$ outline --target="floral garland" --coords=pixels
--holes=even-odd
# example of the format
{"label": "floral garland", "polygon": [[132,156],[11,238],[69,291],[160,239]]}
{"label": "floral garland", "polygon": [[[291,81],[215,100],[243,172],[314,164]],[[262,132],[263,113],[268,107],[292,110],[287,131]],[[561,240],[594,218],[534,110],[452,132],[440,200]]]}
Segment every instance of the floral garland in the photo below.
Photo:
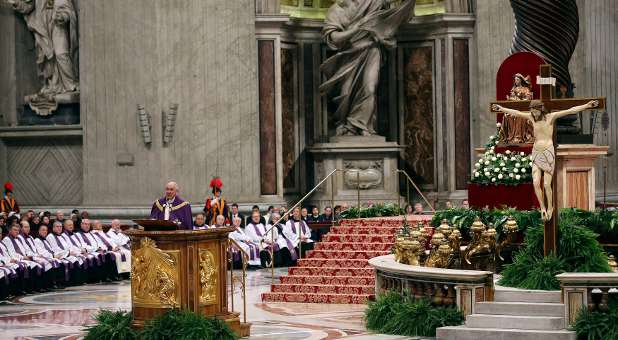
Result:
{"label": "floral garland", "polygon": [[[495,148],[498,143],[499,138],[495,135],[489,136],[489,141],[485,146],[485,151],[475,164],[475,168],[472,174],[471,182],[478,184],[488,185],[492,184],[496,185],[501,184],[514,185],[532,182],[531,167],[531,158],[523,152],[518,153],[507,150],[503,153],[496,153]],[[501,128],[501,123],[497,123],[498,133]]]}

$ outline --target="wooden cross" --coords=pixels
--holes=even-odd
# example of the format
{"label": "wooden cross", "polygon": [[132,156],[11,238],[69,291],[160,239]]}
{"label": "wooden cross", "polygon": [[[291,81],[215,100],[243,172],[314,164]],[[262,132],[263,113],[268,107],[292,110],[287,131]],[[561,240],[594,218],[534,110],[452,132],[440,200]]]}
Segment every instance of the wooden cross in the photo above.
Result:
{"label": "wooden cross", "polygon": [[[537,82],[540,86],[540,99],[548,112],[563,110],[579,105],[583,105],[592,100],[598,101],[598,106],[594,109],[605,110],[605,97],[587,98],[552,99],[553,87],[555,84],[555,78],[551,77],[551,64],[540,65],[540,75],[537,79]],[[559,212],[557,208],[558,202],[557,200],[556,183],[557,174],[554,173],[552,184],[553,201],[554,211],[550,220],[545,222],[544,229],[544,252],[545,256],[556,252],[557,244],[557,230]],[[496,104],[506,108],[522,111],[529,111],[530,100],[522,101],[501,101],[491,102],[490,109],[493,113],[498,111],[493,109],[493,105]],[[556,129],[554,127],[554,134],[553,141],[554,147],[557,151]]]}

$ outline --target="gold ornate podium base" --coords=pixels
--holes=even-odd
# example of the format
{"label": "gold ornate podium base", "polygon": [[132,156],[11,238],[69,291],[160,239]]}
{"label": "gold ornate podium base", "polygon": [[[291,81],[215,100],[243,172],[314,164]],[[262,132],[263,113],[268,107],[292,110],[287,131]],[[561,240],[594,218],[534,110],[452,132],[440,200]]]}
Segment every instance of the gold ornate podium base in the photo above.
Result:
{"label": "gold ornate podium base", "polygon": [[249,336],[250,324],[241,324],[238,313],[228,311],[226,274],[228,235],[234,228],[218,228],[206,230],[150,231],[134,229],[125,231],[131,240],[132,263],[131,274],[132,309],[135,328],[142,328],[145,322],[172,309],[183,309],[207,316],[213,316],[225,321],[238,336]]}

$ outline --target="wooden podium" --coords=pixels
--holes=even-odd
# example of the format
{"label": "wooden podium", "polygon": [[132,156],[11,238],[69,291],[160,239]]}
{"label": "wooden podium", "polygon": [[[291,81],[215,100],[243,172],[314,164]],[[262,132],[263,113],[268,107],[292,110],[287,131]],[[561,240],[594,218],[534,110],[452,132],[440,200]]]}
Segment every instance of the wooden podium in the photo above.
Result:
{"label": "wooden podium", "polygon": [[131,238],[131,253],[132,257],[131,280],[132,309],[134,320],[134,327],[140,328],[144,326],[144,322],[164,313],[171,309],[180,309],[187,310],[207,316],[214,316],[226,322],[238,336],[248,336],[250,324],[241,324],[238,313],[228,311],[227,292],[227,278],[226,274],[227,262],[228,234],[235,229],[233,227],[202,230],[168,230],[173,226],[165,226],[166,221],[136,220],[140,228],[124,231]]}

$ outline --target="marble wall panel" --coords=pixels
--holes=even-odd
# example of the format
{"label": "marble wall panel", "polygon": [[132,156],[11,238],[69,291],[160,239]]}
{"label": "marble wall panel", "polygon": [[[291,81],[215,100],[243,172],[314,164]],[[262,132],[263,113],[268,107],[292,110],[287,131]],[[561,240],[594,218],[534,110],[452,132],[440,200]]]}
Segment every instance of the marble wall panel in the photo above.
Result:
{"label": "marble wall panel", "polygon": [[289,45],[281,49],[281,58],[282,118],[282,152],[283,180],[284,190],[298,191],[298,154],[297,150],[298,142],[298,94],[297,49],[296,45]]}
{"label": "marble wall panel", "polygon": [[399,73],[403,74],[402,85],[404,116],[403,143],[406,147],[403,153],[404,166],[407,172],[424,184],[431,184],[434,180],[434,120],[433,91],[433,71],[434,63],[432,46],[409,46],[401,45],[402,69]]}
{"label": "marble wall panel", "polygon": [[471,160],[470,147],[470,102],[469,51],[467,39],[453,39],[453,61],[454,97],[455,143],[455,185],[457,190],[466,190],[468,180],[470,177],[470,164]]}
{"label": "marble wall panel", "polygon": [[[84,128],[84,204],[102,206],[132,206],[148,205],[161,194],[166,181],[175,180],[179,183],[182,197],[200,205],[210,190],[208,183],[213,176],[220,176],[224,184],[224,196],[233,201],[257,202],[260,198],[260,146],[257,89],[257,46],[255,38],[255,9],[251,2],[220,0],[80,0],[80,63],[82,123]],[[175,103],[179,105],[174,138],[168,146],[162,144],[162,113]],[[138,129],[136,107],[141,103],[152,116],[152,145],[145,145]],[[133,166],[117,165],[118,155],[133,155]]]}
{"label": "marble wall panel", "polygon": [[260,176],[261,194],[268,195],[272,195],[277,193],[276,161],[276,155],[278,151],[276,147],[276,129],[275,96],[275,81],[274,40],[258,40],[259,80],[259,105],[260,127]]}
{"label": "marble wall panel", "polygon": [[57,138],[13,139],[5,141],[8,173],[9,175],[7,179],[15,185],[15,193],[21,205],[48,205],[52,202],[57,205],[79,205],[82,200],[82,155],[81,138]]}

